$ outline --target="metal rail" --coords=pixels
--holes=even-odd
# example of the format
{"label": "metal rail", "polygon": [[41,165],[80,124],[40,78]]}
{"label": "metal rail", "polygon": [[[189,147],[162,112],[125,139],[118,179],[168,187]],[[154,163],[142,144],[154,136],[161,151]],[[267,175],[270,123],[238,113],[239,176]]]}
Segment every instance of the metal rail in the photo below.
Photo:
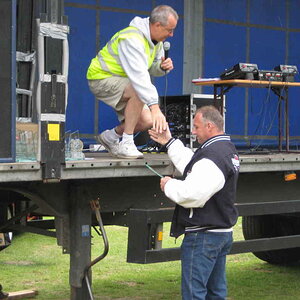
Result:
{"label": "metal rail", "polygon": [[[146,154],[144,159],[134,160],[111,158],[108,154],[104,153],[90,157],[86,160],[78,161],[68,161],[61,168],[61,176],[60,180],[69,180],[87,178],[106,178],[129,177],[154,176],[152,172],[145,166],[147,164],[153,167],[159,174],[166,175],[174,174],[175,169],[170,160],[166,154]],[[241,168],[240,173],[253,172],[295,171],[300,170],[300,158],[299,153],[272,153],[255,155],[247,154],[240,154]],[[39,162],[27,162],[25,163],[0,163],[0,183],[11,182],[43,181],[41,167]]]}

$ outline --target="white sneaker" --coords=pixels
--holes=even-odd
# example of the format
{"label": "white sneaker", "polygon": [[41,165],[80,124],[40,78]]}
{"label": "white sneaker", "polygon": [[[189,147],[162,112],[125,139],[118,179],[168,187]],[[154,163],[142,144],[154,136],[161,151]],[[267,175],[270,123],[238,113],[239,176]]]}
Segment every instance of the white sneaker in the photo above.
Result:
{"label": "white sneaker", "polygon": [[119,143],[119,141],[118,140],[113,142],[109,141],[106,136],[106,132],[110,131],[108,130],[106,130],[99,135],[97,137],[98,142],[102,144],[105,148],[111,155],[116,156],[118,155]]}
{"label": "white sneaker", "polygon": [[119,144],[118,155],[116,155],[120,158],[144,158],[143,153],[139,152],[134,143],[130,143],[121,141]]}

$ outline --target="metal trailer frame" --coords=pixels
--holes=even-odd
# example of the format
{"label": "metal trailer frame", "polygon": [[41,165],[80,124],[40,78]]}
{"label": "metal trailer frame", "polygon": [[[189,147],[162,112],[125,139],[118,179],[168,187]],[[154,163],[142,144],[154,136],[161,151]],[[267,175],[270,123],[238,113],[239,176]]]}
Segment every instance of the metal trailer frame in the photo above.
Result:
{"label": "metal trailer frame", "polygon": [[[93,222],[93,214],[89,204],[91,200],[100,199],[101,211],[105,225],[111,224],[129,227],[127,262],[150,263],[179,259],[180,248],[163,249],[157,237],[163,223],[171,220],[174,204],[165,197],[159,189],[159,178],[153,175],[144,164],[148,164],[163,175],[177,175],[166,154],[147,154],[144,160],[129,160],[111,159],[107,154],[99,154],[89,161],[78,161],[66,162],[65,166],[61,166],[61,179],[49,183],[43,179],[43,172],[39,163],[6,163],[0,165],[0,187],[1,201],[31,200],[34,205],[25,212],[32,211],[37,213],[55,216],[55,226],[46,224],[46,228],[55,227],[58,244],[63,248],[63,253],[70,253],[70,273],[71,299],[81,299],[88,295],[88,289],[84,280],[84,270],[91,260],[91,241],[90,228]],[[238,187],[237,207],[241,216],[249,216],[279,214],[290,214],[298,216],[300,211],[300,184],[298,180],[287,182],[283,180],[284,172],[289,171],[300,172],[300,166],[298,154],[294,153],[278,153],[266,155],[241,155],[241,172]],[[275,249],[300,248],[300,235],[285,236],[235,242],[231,253],[253,252]],[[14,224],[13,220],[0,226],[0,231],[17,230],[52,235],[40,226]]]}
{"label": "metal trailer frame", "polygon": [[157,180],[145,165],[146,162],[160,172],[173,173],[173,168],[165,155],[150,155],[147,160],[127,160],[111,159],[107,154],[100,154],[97,159],[86,161],[75,161],[67,162],[59,171],[62,177],[51,181],[46,177],[42,167],[39,162],[25,163],[6,163],[0,165],[0,197],[2,205],[17,202],[21,200],[30,200],[33,205],[19,215],[19,218],[15,217],[4,224],[0,224],[0,232],[7,232],[13,230],[26,231],[53,236],[53,234],[41,227],[36,227],[31,224],[25,225],[15,223],[21,217],[34,212],[39,214],[55,216],[56,235],[58,243],[63,249],[63,253],[70,253],[70,275],[71,299],[88,299],[88,287],[84,280],[86,267],[91,263],[91,235],[90,230],[92,222],[92,211],[90,207],[90,201],[100,198],[101,210],[104,217],[104,224],[113,224],[127,226],[129,210],[131,207],[146,208],[165,206],[169,200],[161,198]]}
{"label": "metal trailer frame", "polygon": [[[129,227],[128,246],[128,261],[144,263],[178,259],[179,249],[162,249],[161,244],[157,237],[162,227],[161,223],[170,221],[174,204],[159,190],[159,178],[153,175],[144,164],[148,164],[163,175],[176,175],[173,165],[165,154],[147,154],[143,160],[124,160],[112,158],[104,154],[95,155],[91,160],[65,162],[61,152],[63,148],[63,138],[53,146],[52,142],[41,143],[41,161],[24,163],[0,163],[0,202],[5,205],[14,202],[29,202],[33,204],[11,219],[0,224],[0,232],[13,230],[27,231],[54,236],[47,228],[56,227],[55,236],[64,253],[70,253],[70,274],[71,300],[86,299],[90,296],[85,278],[85,271],[91,260],[91,238],[90,229],[93,222],[93,216],[89,201],[99,198],[104,224],[111,224]],[[262,155],[241,155],[241,172],[238,188],[237,204],[241,216],[280,214],[292,214],[298,217],[300,210],[300,185],[298,181],[285,182],[282,177],[286,171],[300,172],[299,158],[297,153],[271,153]],[[64,81],[54,72],[48,76],[44,76],[40,87],[44,94],[41,113],[49,113],[49,103],[57,103],[51,112],[58,115],[64,114]],[[294,235],[239,242],[234,244],[232,253],[300,247],[300,235]],[[45,223],[37,227],[32,224],[19,224],[15,222],[29,212],[52,215],[56,218],[54,224]],[[47,8],[50,15],[42,15],[42,21],[55,20],[65,24],[65,19],[57,18],[57,12],[64,13],[52,0]],[[47,43],[48,51],[57,46],[62,49],[62,43],[48,39]],[[41,128],[41,136],[47,137],[47,118]],[[59,62],[55,59],[48,63],[57,66]],[[52,69],[51,65],[46,65],[47,71]],[[53,160],[54,155],[60,159]],[[60,132],[64,131],[61,125]]]}

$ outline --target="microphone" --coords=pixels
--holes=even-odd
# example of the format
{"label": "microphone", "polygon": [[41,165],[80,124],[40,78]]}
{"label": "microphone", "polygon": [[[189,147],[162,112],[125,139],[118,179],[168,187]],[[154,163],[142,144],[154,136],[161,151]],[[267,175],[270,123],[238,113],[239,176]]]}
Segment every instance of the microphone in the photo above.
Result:
{"label": "microphone", "polygon": [[166,60],[169,56],[170,42],[166,41],[163,43],[163,47],[165,54],[165,58]]}

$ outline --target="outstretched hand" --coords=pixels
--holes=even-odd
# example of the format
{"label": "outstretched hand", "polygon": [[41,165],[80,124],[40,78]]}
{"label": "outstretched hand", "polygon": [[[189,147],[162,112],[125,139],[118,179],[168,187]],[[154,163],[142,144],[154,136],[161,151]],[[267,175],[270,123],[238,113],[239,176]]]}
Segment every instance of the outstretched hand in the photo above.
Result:
{"label": "outstretched hand", "polygon": [[152,128],[158,132],[161,133],[166,130],[167,124],[166,119],[164,115],[161,111],[158,105],[159,104],[155,104],[151,106],[150,105],[150,109],[153,123]]}
{"label": "outstretched hand", "polygon": [[168,124],[167,125],[166,130],[164,130],[161,132],[157,132],[157,131],[153,129],[149,129],[148,132],[152,140],[162,145],[165,145],[172,137],[171,133],[170,132]]}

